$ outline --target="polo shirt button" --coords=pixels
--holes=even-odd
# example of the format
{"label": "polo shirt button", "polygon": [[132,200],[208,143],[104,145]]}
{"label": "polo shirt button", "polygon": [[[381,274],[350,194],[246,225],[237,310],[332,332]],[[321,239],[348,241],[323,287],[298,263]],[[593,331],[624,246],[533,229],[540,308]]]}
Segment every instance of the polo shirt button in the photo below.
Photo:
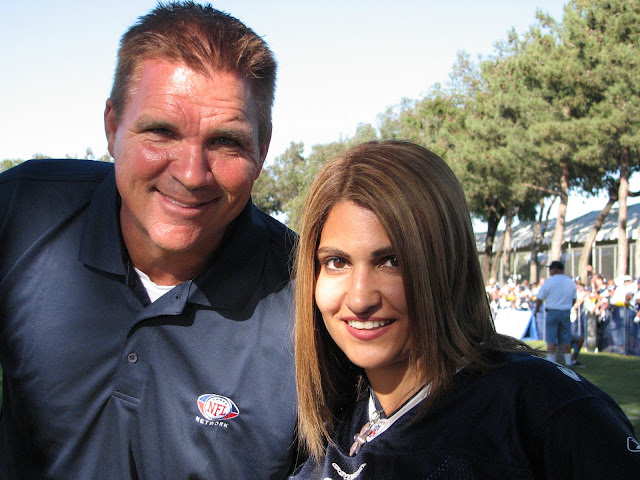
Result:
{"label": "polo shirt button", "polygon": [[136,353],[134,352],[130,353],[129,353],[127,358],[130,364],[131,363],[135,363],[138,361],[138,357]]}

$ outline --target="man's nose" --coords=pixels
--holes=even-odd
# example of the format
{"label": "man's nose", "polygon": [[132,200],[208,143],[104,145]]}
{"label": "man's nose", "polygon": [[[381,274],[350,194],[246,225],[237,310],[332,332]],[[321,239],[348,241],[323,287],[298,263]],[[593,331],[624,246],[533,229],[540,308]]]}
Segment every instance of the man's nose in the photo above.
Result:
{"label": "man's nose", "polygon": [[192,189],[196,189],[210,184],[215,180],[211,168],[211,153],[206,150],[204,146],[185,142],[178,147],[175,152],[170,171],[171,175],[187,188]]}

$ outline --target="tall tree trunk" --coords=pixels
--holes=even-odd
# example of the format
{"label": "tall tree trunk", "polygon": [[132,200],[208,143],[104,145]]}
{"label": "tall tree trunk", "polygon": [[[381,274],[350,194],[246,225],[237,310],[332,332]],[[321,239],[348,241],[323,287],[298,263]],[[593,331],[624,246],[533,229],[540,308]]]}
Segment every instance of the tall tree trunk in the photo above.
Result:
{"label": "tall tree trunk", "polygon": [[[640,223],[639,221],[636,231],[636,238],[635,242],[636,248],[634,257],[634,261],[635,265],[634,272],[635,277],[640,277]],[[640,190],[635,192],[629,192],[628,196],[632,197],[636,197],[640,196]]]}
{"label": "tall tree trunk", "polygon": [[539,269],[538,254],[541,248],[548,224],[551,209],[558,198],[556,195],[545,210],[545,198],[540,198],[540,207],[538,219],[534,227],[531,250],[531,255],[529,269],[529,281],[531,284],[539,282]]}
{"label": "tall tree trunk", "polygon": [[485,242],[485,249],[483,255],[482,266],[482,270],[485,281],[486,284],[491,276],[491,272],[493,261],[493,248],[498,226],[502,217],[502,213],[499,212],[495,205],[491,205],[486,201],[487,221],[487,232]]}
{"label": "tall tree trunk", "polygon": [[617,276],[626,275],[628,271],[628,264],[629,248],[626,229],[627,225],[627,198],[629,190],[629,185],[628,181],[629,173],[629,167],[628,148],[623,146],[620,158],[620,174],[618,194],[619,205],[618,214],[618,248],[617,271]]}
{"label": "tall tree trunk", "polygon": [[505,230],[504,234],[503,255],[503,273],[505,268],[507,269],[507,278],[511,276],[511,263],[512,241],[512,226],[513,220],[519,209],[518,207],[511,206],[506,210],[505,217]]}
{"label": "tall tree trunk", "polygon": [[560,190],[559,194],[560,200],[554,233],[552,239],[549,261],[561,260],[562,254],[562,248],[564,237],[565,223],[568,198],[568,180],[569,174],[567,162],[563,161],[561,165],[562,173],[560,180]]}
{"label": "tall tree trunk", "polygon": [[489,216],[487,224],[487,232],[485,242],[485,249],[483,254],[482,269],[484,278],[486,284],[491,274],[492,263],[493,255],[493,247],[498,224],[492,216]]}
{"label": "tall tree trunk", "polygon": [[[494,261],[491,267],[491,278],[495,279],[499,283],[504,283],[504,276],[499,274],[499,267],[500,267],[505,240],[505,233],[500,238]],[[504,271],[504,267],[502,270]]]}
{"label": "tall tree trunk", "polygon": [[617,200],[617,195],[612,195],[609,199],[607,203],[598,216],[590,231],[583,247],[578,270],[581,281],[586,285],[588,275],[587,268],[592,247],[597,235],[613,205],[614,205]]}
{"label": "tall tree trunk", "polygon": [[635,268],[634,272],[636,277],[640,277],[640,223],[639,221],[636,231],[636,238],[635,243],[636,247],[635,252]]}
{"label": "tall tree trunk", "polygon": [[542,211],[541,211],[538,219],[534,225],[533,230],[533,236],[531,246],[530,256],[529,263],[529,284],[537,283],[538,279],[538,265],[539,267],[538,258],[540,237],[540,233],[542,220]]}

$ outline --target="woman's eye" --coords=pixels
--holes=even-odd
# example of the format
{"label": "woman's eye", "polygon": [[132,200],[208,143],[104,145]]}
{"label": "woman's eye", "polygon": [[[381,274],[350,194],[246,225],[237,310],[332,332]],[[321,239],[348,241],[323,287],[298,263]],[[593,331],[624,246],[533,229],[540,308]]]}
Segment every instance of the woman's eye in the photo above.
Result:
{"label": "woman's eye", "polygon": [[382,266],[387,267],[391,267],[396,268],[398,267],[398,263],[397,258],[396,256],[391,256],[386,258],[382,264]]}
{"label": "woman's eye", "polygon": [[325,259],[324,264],[328,269],[333,270],[339,270],[344,268],[347,266],[347,262],[343,259],[339,257],[330,257],[330,258]]}

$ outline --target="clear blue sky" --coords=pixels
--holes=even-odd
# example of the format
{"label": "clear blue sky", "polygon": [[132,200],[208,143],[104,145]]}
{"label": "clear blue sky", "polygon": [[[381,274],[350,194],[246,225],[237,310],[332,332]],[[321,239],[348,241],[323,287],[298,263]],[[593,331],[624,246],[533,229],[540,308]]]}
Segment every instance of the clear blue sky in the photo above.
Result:
{"label": "clear blue sky", "polygon": [[[474,56],[491,54],[495,42],[505,38],[511,26],[522,34],[534,21],[537,7],[560,20],[566,0],[450,0],[341,1],[331,0],[311,2],[279,0],[220,0],[211,4],[243,20],[269,43],[279,60],[279,75],[274,114],[274,134],[267,162],[282,153],[291,141],[303,141],[306,147],[353,135],[358,123],[375,123],[377,115],[404,98],[418,98],[437,82],[446,83],[457,53],[464,50]],[[88,146],[98,155],[106,153],[102,116],[105,102],[110,89],[118,40],[127,27],[156,4],[154,0],[114,0],[106,2],[58,0],[0,0],[0,159],[15,158],[27,159],[37,153],[54,156],[83,155]]]}
{"label": "clear blue sky", "polygon": [[[363,1],[326,1],[320,2],[287,1],[221,0],[211,4],[243,20],[269,43],[279,60],[279,77],[274,116],[274,134],[269,159],[281,154],[291,141],[303,141],[306,146],[338,140],[340,136],[352,136],[359,122],[375,123],[377,115],[404,97],[417,98],[436,82],[446,82],[458,51],[464,50],[472,54],[490,54],[495,41],[505,38],[507,30],[513,26],[521,33],[533,22],[537,6],[561,19],[564,0],[543,0],[433,1],[429,0]],[[98,156],[106,152],[102,121],[104,104],[110,89],[118,40],[126,28],[155,5],[153,0],[113,0],[108,2],[51,0],[0,0],[0,158],[28,158],[37,153],[59,156],[83,153],[90,146]]]}

